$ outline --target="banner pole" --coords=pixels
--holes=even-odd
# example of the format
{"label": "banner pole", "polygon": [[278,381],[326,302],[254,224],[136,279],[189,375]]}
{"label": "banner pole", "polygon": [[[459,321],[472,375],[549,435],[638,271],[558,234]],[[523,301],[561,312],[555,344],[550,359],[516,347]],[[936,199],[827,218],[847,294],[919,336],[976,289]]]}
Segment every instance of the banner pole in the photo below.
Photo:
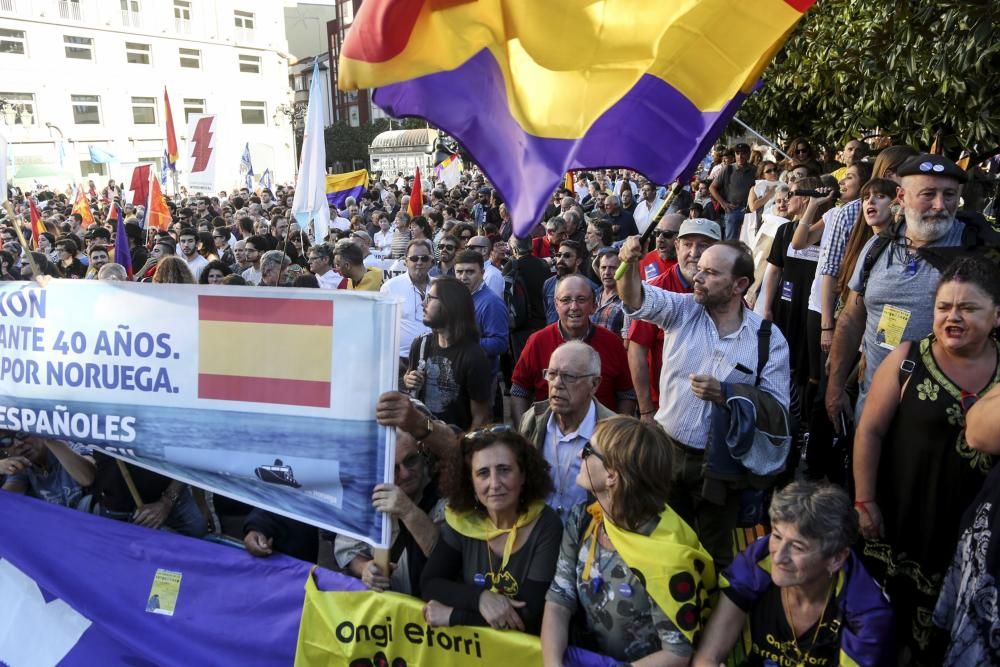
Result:
{"label": "banner pole", "polygon": [[791,157],[781,150],[777,145],[745,123],[736,116],[734,116],[733,120],[772,148],[786,159],[791,159]]}
{"label": "banner pole", "polygon": [[391,577],[390,562],[390,553],[388,549],[373,549],[373,560],[380,573],[387,577]]}
{"label": "banner pole", "polygon": [[125,481],[129,491],[135,503],[137,510],[141,510],[144,505],[138,491],[130,472],[123,461],[117,458],[116,460],[117,465]]}

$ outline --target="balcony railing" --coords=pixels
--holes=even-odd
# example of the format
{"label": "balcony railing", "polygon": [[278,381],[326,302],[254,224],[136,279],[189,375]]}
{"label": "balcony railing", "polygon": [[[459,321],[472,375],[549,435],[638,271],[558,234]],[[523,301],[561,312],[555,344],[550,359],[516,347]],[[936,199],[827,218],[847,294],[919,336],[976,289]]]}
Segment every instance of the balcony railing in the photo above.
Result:
{"label": "balcony railing", "polygon": [[[58,0],[58,11],[60,19],[65,19],[77,21],[83,20],[82,10],[79,3],[71,2],[64,0]],[[13,3],[13,0],[8,0],[12,3]]]}
{"label": "balcony railing", "polygon": [[128,10],[121,10],[122,20],[123,27],[141,27],[141,15],[139,12]]}
{"label": "balcony railing", "polygon": [[17,10],[17,8],[15,0],[0,0],[0,12],[9,13],[15,13]]}

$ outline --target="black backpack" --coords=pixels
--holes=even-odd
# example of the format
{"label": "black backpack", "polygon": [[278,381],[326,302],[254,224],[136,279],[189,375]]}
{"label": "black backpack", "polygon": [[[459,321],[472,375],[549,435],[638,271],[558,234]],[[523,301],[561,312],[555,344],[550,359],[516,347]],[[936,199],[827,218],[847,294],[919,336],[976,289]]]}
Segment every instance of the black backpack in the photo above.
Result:
{"label": "black backpack", "polygon": [[520,329],[527,325],[529,317],[529,305],[527,289],[523,279],[520,275],[518,261],[517,259],[511,259],[509,269],[504,275],[504,300],[507,307],[509,330],[515,330]]}

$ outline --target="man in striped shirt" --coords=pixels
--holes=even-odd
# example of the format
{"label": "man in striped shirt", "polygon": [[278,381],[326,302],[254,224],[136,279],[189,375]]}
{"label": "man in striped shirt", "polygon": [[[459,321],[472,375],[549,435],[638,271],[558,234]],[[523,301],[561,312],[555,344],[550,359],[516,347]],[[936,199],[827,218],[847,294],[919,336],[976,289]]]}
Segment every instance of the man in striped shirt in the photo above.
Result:
{"label": "man in striped shirt", "polygon": [[[736,241],[720,242],[702,252],[693,281],[693,294],[680,294],[642,284],[638,267],[643,255],[638,236],[626,239],[619,256],[630,267],[618,284],[626,315],[658,325],[664,332],[659,408],[654,417],[671,438],[675,448],[675,475],[670,504],[694,529],[717,563],[724,566],[732,560],[731,539],[739,508],[739,492],[729,492],[721,506],[702,497],[704,452],[711,434],[713,408],[726,404],[721,383],[754,384],[757,378],[759,316],[745,306],[743,299],[753,280],[753,262],[747,247]],[[790,376],[788,344],[776,328],[771,332],[768,359],[760,374],[759,388],[774,397],[783,407],[788,408]]]}

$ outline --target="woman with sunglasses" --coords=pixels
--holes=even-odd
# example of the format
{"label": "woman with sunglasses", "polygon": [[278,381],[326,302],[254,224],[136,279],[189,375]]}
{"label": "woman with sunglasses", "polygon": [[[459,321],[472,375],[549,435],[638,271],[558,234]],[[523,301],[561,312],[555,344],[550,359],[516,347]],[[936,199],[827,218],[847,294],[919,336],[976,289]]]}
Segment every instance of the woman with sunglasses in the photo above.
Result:
{"label": "woman with sunglasses", "polygon": [[554,579],[547,594],[541,640],[545,666],[563,665],[563,654],[570,641],[578,646],[591,639],[589,648],[620,661],[654,665],[688,665],[696,637],[709,613],[707,592],[716,586],[715,566],[694,532],[667,504],[672,473],[671,444],[662,429],[630,417],[617,416],[602,420],[581,452],[582,462],[576,483],[597,498],[594,503],[576,505],[567,519]]}
{"label": "woman with sunglasses", "polygon": [[869,571],[882,578],[899,620],[897,628],[900,645],[910,647],[914,664],[941,664],[943,646],[937,644],[929,621],[941,583],[959,538],[958,527],[964,511],[974,500],[997,457],[970,448],[965,436],[965,412],[1000,380],[1000,346],[994,333],[1000,322],[1000,271],[987,259],[963,257],[943,271],[933,302],[934,315],[932,334],[920,341],[901,343],[878,368],[855,435],[853,469],[861,531],[867,542],[863,551]]}
{"label": "woman with sunglasses", "polygon": [[544,503],[553,488],[547,461],[529,441],[503,424],[468,433],[443,470],[441,484],[448,501],[441,533],[424,569],[421,581],[422,597],[428,601],[422,612],[430,626],[474,625],[539,633],[545,594],[553,575],[563,527],[555,511]]}
{"label": "woman with sunglasses", "polygon": [[[750,191],[748,199],[748,211],[752,213],[772,213],[773,199],[776,187],[779,183],[779,169],[776,163],[766,159],[759,164],[757,175],[758,181]],[[760,220],[760,214],[756,219]]]}

